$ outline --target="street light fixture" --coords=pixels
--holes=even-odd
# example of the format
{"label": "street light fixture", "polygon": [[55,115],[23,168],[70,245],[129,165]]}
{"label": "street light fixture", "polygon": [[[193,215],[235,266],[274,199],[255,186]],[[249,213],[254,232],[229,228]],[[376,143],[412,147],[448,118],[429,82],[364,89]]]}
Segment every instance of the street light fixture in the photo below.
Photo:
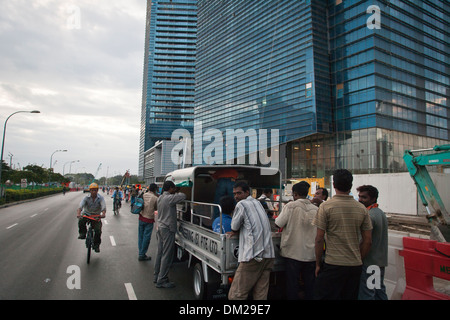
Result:
{"label": "street light fixture", "polygon": [[70,161],[66,162],[63,166],[63,177],[65,174],[65,165],[69,163],[70,163],[70,167],[69,174],[71,170],[71,164],[75,162],[80,162],[80,160],[73,160],[75,161]]}
{"label": "street light fixture", "polygon": [[71,169],[72,163],[79,162],[81,161],[79,160],[75,160],[77,161],[72,161],[70,164],[69,169],[69,173],[71,173]]}
{"label": "street light fixture", "polygon": [[14,115],[18,113],[40,113],[40,111],[36,110],[32,110],[34,111],[17,111],[9,115],[6,119],[4,125],[3,136],[1,152],[0,161],[0,186],[1,184],[2,166],[3,158],[4,146],[6,130],[6,126],[9,119]]}
{"label": "street light fixture", "polygon": [[53,152],[50,159],[50,164],[49,169],[52,169],[52,159],[53,155],[57,152],[67,152],[67,150],[57,150]]}

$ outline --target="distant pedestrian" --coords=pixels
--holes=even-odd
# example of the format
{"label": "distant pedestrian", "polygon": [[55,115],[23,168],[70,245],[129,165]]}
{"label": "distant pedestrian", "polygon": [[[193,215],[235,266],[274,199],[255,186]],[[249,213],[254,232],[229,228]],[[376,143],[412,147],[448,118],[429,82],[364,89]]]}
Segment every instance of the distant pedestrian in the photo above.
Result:
{"label": "distant pedestrian", "polygon": [[169,281],[168,274],[173,260],[175,245],[175,236],[177,225],[177,219],[176,204],[181,202],[186,199],[186,194],[178,192],[178,189],[172,181],[166,181],[163,185],[163,194],[158,199],[157,203],[158,213],[157,217],[158,227],[157,233],[158,245],[157,255],[154,268],[154,280],[157,288],[173,288],[175,284]]}
{"label": "distant pedestrian", "polygon": [[274,211],[273,200],[273,190],[269,188],[265,188],[261,196],[256,200],[259,200],[262,204],[263,206],[267,211],[268,216],[272,216]]}
{"label": "distant pedestrian", "polygon": [[245,182],[236,182],[233,188],[233,193],[237,203],[233,216],[231,224],[232,234],[239,234],[239,250],[238,259],[239,265],[236,271],[228,296],[229,300],[244,300],[248,298],[249,293],[252,293],[254,300],[263,300],[267,299],[270,275],[274,262],[275,255],[271,235],[271,229],[268,217],[261,203],[250,195],[250,188]]}
{"label": "distant pedestrian", "polygon": [[138,195],[138,191],[135,185],[133,185],[131,189],[130,196],[131,196],[131,200],[130,205],[133,206],[136,200],[136,198]]}
{"label": "distant pedestrian", "polygon": [[[362,260],[370,250],[372,224],[367,210],[364,206],[349,195],[353,180],[352,174],[347,169],[337,169],[333,175],[333,184],[336,194],[333,198],[321,204],[312,224],[318,228],[315,242],[316,266],[315,299],[324,300],[328,299],[335,300],[341,299],[354,300],[358,299],[359,286],[362,268]],[[325,234],[327,239],[325,260],[322,262]]]}
{"label": "distant pedestrian", "polygon": [[300,283],[300,275],[305,288],[305,300],[312,300],[314,296],[315,266],[315,245],[316,227],[311,224],[317,212],[318,208],[309,201],[307,197],[310,188],[310,184],[305,181],[301,181],[293,186],[292,190],[294,201],[286,204],[275,221],[276,225],[283,229],[281,236],[280,254],[285,258],[285,267],[287,299],[292,300],[299,300]]}
{"label": "distant pedestrian", "polygon": [[149,186],[148,192],[144,193],[142,197],[144,201],[144,205],[143,209],[139,215],[138,240],[138,245],[139,253],[138,260],[141,261],[150,260],[146,253],[147,253],[149,246],[154,225],[155,219],[155,212],[157,209],[157,202],[158,198],[157,193],[158,186],[154,183]]}
{"label": "distant pedestrian", "polygon": [[311,202],[318,207],[325,201],[328,199],[328,191],[326,188],[322,187],[321,187],[317,189],[316,190],[315,194]]}
{"label": "distant pedestrian", "polygon": [[[368,209],[373,228],[372,231],[372,245],[370,250],[367,255],[363,260],[363,265],[358,299],[363,300],[388,300],[384,283],[385,268],[388,264],[388,222],[385,214],[378,206],[377,200],[379,192],[378,192],[377,188],[371,185],[364,185],[357,188],[359,195],[359,201]],[[368,279],[375,272],[371,270],[369,273],[368,267],[379,268],[378,276],[374,283],[370,283],[368,287]]]}

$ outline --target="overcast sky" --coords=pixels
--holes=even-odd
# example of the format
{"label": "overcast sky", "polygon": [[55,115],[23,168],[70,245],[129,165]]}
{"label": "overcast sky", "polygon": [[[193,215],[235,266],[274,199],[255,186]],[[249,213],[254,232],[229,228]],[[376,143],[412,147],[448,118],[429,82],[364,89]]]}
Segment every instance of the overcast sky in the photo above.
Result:
{"label": "overcast sky", "polygon": [[9,164],[11,153],[13,167],[35,164],[49,168],[52,152],[66,148],[68,152],[58,152],[53,155],[54,171],[62,174],[65,163],[65,173],[69,173],[70,161],[80,160],[72,164],[71,171],[96,173],[99,163],[103,163],[97,177],[123,174],[129,168],[132,174],[137,174],[145,31],[146,0],[0,0],[0,118],[1,128],[9,115],[18,110],[40,110],[40,114],[16,114],[8,120],[3,159]]}

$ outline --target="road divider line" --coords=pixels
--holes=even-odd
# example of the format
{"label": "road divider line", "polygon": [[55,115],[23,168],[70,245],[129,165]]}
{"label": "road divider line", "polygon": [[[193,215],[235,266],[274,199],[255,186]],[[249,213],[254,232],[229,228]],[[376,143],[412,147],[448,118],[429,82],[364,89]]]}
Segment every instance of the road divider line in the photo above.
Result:
{"label": "road divider line", "polygon": [[11,225],[5,229],[9,229],[14,227],[18,225],[18,223],[14,223],[16,224]]}
{"label": "road divider line", "polygon": [[108,223],[106,219],[105,219],[103,219],[103,221],[105,224],[106,226]]}
{"label": "road divider line", "polygon": [[29,217],[32,218],[38,215],[36,214],[34,214]]}
{"label": "road divider line", "polygon": [[115,240],[113,236],[110,236],[110,239],[112,246],[116,246],[116,244]]}
{"label": "road divider line", "polygon": [[125,286],[129,300],[137,300],[137,298],[135,294],[134,290],[131,283],[125,283]]}

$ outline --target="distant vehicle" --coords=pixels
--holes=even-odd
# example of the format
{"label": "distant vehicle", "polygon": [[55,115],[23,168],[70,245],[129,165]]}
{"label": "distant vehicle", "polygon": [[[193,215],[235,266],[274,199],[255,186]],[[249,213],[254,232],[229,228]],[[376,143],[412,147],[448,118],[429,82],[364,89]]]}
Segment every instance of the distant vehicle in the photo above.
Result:
{"label": "distant vehicle", "polygon": [[91,192],[89,190],[89,186],[85,186],[83,189],[83,193],[89,192],[87,193]]}

